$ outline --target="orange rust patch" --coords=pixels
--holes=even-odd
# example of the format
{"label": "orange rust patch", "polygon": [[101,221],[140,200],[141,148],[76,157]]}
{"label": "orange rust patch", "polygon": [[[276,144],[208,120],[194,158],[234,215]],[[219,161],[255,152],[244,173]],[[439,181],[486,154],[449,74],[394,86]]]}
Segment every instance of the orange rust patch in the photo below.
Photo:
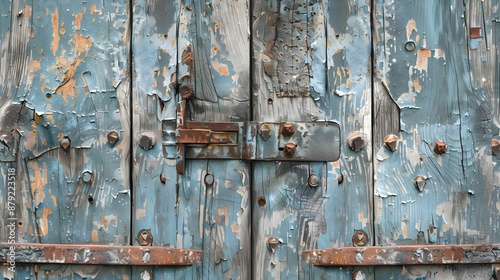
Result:
{"label": "orange rust patch", "polygon": [[45,198],[44,187],[47,183],[48,174],[47,173],[47,167],[46,163],[42,163],[42,166],[39,166],[37,162],[33,162],[29,162],[31,168],[33,172],[30,184],[31,193],[34,201],[35,201],[35,207],[39,205]]}
{"label": "orange rust patch", "polygon": [[100,14],[98,15],[102,14],[102,11],[101,10],[97,10],[96,5],[97,4],[92,4],[90,9],[90,13],[93,14]]}
{"label": "orange rust patch", "polygon": [[105,218],[107,217],[103,216],[101,218],[101,222],[106,228],[109,227],[109,221]]}
{"label": "orange rust patch", "polygon": [[81,27],[82,13],[77,13],[75,17],[75,30],[79,30]]}
{"label": "orange rust patch", "polygon": [[23,8],[22,13],[23,11],[23,16],[26,20],[27,19],[31,18],[32,14],[32,7],[27,5]]}
{"label": "orange rust patch", "polygon": [[423,87],[419,84],[419,80],[417,79],[416,78],[413,82],[413,89],[414,87],[415,91],[420,92],[422,88]]}
{"label": "orange rust patch", "polygon": [[65,28],[62,28],[59,30],[60,34],[64,35],[65,33]]}
{"label": "orange rust patch", "polygon": [[431,55],[431,50],[429,49],[419,49],[417,53],[417,62],[415,68],[419,70],[420,70],[420,72],[429,70],[428,69],[428,59]]}
{"label": "orange rust patch", "polygon": [[92,233],[92,242],[97,243],[99,242],[98,234],[97,230],[93,230]]}
{"label": "orange rust patch", "polygon": [[84,52],[86,57],[88,53],[89,48],[93,45],[93,43],[90,37],[86,37],[80,34],[75,32],[74,41],[74,48],[73,46],[72,50],[78,53],[82,53]]}
{"label": "orange rust patch", "polygon": [[224,76],[229,76],[229,70],[227,65],[221,63],[215,62],[217,61],[212,61],[212,67],[220,74]]}
{"label": "orange rust patch", "polygon": [[234,234],[235,232],[236,237],[240,237],[238,235],[239,231],[239,227],[237,223],[234,223],[231,225],[231,229]]}
{"label": "orange rust patch", "polygon": [[[69,68],[64,74],[64,79],[61,85],[56,89],[56,93],[61,94],[64,100],[67,101],[68,94],[74,96],[75,92],[75,87],[76,81],[73,77],[76,71],[77,66],[83,61],[79,55],[75,60],[69,67]],[[67,61],[68,60],[64,60],[65,62],[66,65]]]}
{"label": "orange rust patch", "polygon": [[58,10],[57,7],[55,11],[52,15],[53,36],[53,40],[51,44],[52,52],[53,50],[53,55],[55,56],[58,49],[59,41],[60,39],[58,30],[59,30],[58,14]]}
{"label": "orange rust patch", "polygon": [[409,20],[406,26],[406,30],[407,40],[410,40],[410,37],[412,33],[415,29],[415,31],[419,30],[416,28],[416,21],[414,19],[410,19],[412,20]]}
{"label": "orange rust patch", "polygon": [[48,229],[48,216],[52,214],[52,209],[50,208],[44,208],[43,213],[43,215],[39,222],[39,235],[44,236],[48,235],[49,234]]}
{"label": "orange rust patch", "polygon": [[218,209],[216,217],[216,222],[220,224],[222,220],[222,216],[224,216],[225,220],[225,226],[228,226],[229,224],[229,211],[228,206],[224,206],[224,207]]}

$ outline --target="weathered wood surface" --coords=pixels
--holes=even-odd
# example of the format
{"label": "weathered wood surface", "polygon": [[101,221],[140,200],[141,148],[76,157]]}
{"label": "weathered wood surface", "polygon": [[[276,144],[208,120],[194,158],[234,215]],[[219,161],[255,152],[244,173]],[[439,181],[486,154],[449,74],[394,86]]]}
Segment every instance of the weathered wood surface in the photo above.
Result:
{"label": "weathered wood surface", "polygon": [[[129,79],[128,68],[128,29],[129,9],[126,1],[103,2],[95,1],[74,2],[70,1],[16,1],[1,1],[0,45],[1,49],[0,78],[1,103],[0,108],[0,129],[7,133],[15,129],[20,132],[19,151],[14,161],[8,163],[1,159],[2,186],[0,193],[3,207],[7,196],[4,183],[7,168],[16,168],[16,206],[17,242],[113,244],[122,245],[129,244],[130,221],[129,164],[129,136],[130,132],[128,92]],[[17,279],[41,274],[48,279],[60,279],[76,277],[93,277],[110,279],[130,275],[126,270],[96,267],[81,268],[61,265],[41,266],[26,265],[17,267]],[[0,235],[2,242],[7,240],[7,211],[1,213]],[[107,135],[112,130],[116,131],[120,138],[113,146],[108,144]],[[2,276],[8,278],[12,277],[6,266],[1,266]],[[9,149],[1,144],[3,153]],[[85,182],[90,176],[92,181]]]}
{"label": "weathered wood surface", "polygon": [[[254,165],[253,208],[253,274],[254,279],[278,279],[282,278],[303,279],[351,279],[350,269],[323,269],[306,264],[300,258],[300,251],[306,249],[352,246],[352,237],[355,230],[365,230],[372,242],[371,225],[371,140],[370,31],[370,4],[361,1],[254,1],[253,5],[254,97],[254,121],[309,121],[324,120],[337,122],[341,126],[342,136],[341,159],[335,162],[302,164],[281,162],[258,163]],[[356,132],[363,135],[365,148],[359,152],[352,151],[347,144],[347,138]],[[309,175],[316,175],[320,181],[318,187],[311,187],[308,183]],[[261,198],[265,199],[265,205],[260,206]],[[298,64],[294,57],[301,57]],[[296,74],[297,69],[302,75]]]}
{"label": "weathered wood surface", "polygon": [[[376,114],[373,128],[376,158],[375,171],[375,219],[376,243],[380,245],[490,243],[499,242],[500,216],[498,178],[498,168],[492,158],[492,136],[498,137],[498,76],[498,38],[495,34],[498,25],[493,20],[498,17],[499,1],[458,1],[450,0],[437,5],[434,1],[376,1],[374,17],[374,85],[381,84],[375,92],[375,108],[382,107],[390,100],[397,104],[389,111]],[[393,277],[405,279],[411,275],[424,278],[434,274],[436,267],[424,268],[411,268],[378,268],[375,277],[382,279]],[[464,268],[458,273],[452,268],[445,268],[444,272],[434,275],[438,279],[463,279]],[[392,152],[383,146],[383,138],[391,132],[399,137],[397,150]],[[491,274],[491,268],[478,266],[473,269],[475,276]],[[446,146],[445,152],[441,154],[435,151],[435,144],[441,140]],[[420,182],[421,191],[413,182],[421,175]],[[394,122],[394,113],[398,119]]]}
{"label": "weathered wood surface", "polygon": [[[181,93],[188,96],[186,111],[186,120],[206,121],[250,121],[249,33],[248,3],[244,1],[233,1],[229,3],[216,1],[138,1],[134,4],[133,37],[133,112],[134,166],[133,179],[134,191],[133,236],[137,235],[142,229],[151,229],[154,246],[170,245],[179,248],[204,250],[203,264],[187,268],[149,268],[155,278],[196,279],[250,279],[250,179],[250,167],[248,161],[186,160],[184,175],[176,174],[175,123],[177,102],[181,99]],[[140,146],[140,134],[146,132],[154,136],[156,143],[149,151]],[[212,187],[205,184],[205,177],[212,174],[215,181]],[[136,270],[133,276],[138,277],[144,270]]]}

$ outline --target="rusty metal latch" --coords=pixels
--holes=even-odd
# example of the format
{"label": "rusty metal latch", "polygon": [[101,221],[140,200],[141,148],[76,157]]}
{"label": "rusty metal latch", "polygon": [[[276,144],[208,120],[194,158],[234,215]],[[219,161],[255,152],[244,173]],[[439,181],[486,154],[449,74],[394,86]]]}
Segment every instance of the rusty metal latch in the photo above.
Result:
{"label": "rusty metal latch", "polygon": [[203,254],[202,250],[192,250],[180,249],[156,246],[122,246],[100,245],[78,244],[54,244],[20,243],[14,244],[0,243],[0,263],[5,262],[9,262],[12,256],[15,258],[15,262],[24,263],[65,264],[106,265],[122,265],[145,266],[188,266],[202,262]]}
{"label": "rusty metal latch", "polygon": [[184,159],[232,159],[270,161],[336,161],[340,155],[340,129],[337,123],[331,122],[301,122],[289,123],[267,122],[263,123],[257,122],[197,122],[184,120],[185,102],[184,98],[178,103],[177,120],[163,121],[164,155],[168,158],[177,159],[177,170],[181,175],[184,171]]}
{"label": "rusty metal latch", "polygon": [[500,264],[500,244],[461,244],[457,245],[416,245],[394,246],[354,247],[335,248],[311,250],[304,250],[302,253],[302,259],[307,263],[319,266],[379,266],[402,265],[443,264]]}

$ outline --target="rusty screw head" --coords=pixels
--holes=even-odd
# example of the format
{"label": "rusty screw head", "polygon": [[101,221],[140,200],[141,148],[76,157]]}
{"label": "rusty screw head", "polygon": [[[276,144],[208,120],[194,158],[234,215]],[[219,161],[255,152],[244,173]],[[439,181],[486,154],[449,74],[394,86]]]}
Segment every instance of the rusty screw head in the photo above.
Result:
{"label": "rusty screw head", "polygon": [[137,237],[137,239],[138,243],[142,246],[151,246],[153,239],[153,237],[150,230],[148,229],[144,229],[140,231]]}
{"label": "rusty screw head", "polygon": [[297,151],[297,145],[293,143],[290,142],[286,144],[285,145],[283,152],[286,157],[294,157],[296,155]]}
{"label": "rusty screw head", "polygon": [[160,179],[161,183],[165,184],[166,182],[166,177],[163,173],[161,174],[160,175]]}
{"label": "rusty screw head", "polygon": [[60,147],[61,147],[66,150],[71,144],[71,143],[70,139],[66,136],[64,136],[60,141]]}
{"label": "rusty screw head", "polygon": [[212,187],[214,183],[214,175],[212,174],[206,174],[204,178],[204,182],[207,187]]}
{"label": "rusty screw head", "polygon": [[261,197],[258,198],[258,205],[260,206],[264,206],[266,204],[266,200],[265,198],[261,196]]}
{"label": "rusty screw head", "polygon": [[420,192],[422,192],[426,184],[426,178],[420,175],[418,176],[416,176],[414,180],[414,186],[419,189]]}
{"label": "rusty screw head", "polygon": [[398,138],[397,136],[393,134],[388,134],[384,139],[384,145],[389,151],[394,152],[397,148],[398,142]]}
{"label": "rusty screw head", "polygon": [[352,275],[352,279],[355,280],[365,280],[366,278],[365,273],[363,271],[359,270],[355,270]]}
{"label": "rusty screw head", "polygon": [[446,152],[447,147],[445,143],[442,141],[437,141],[434,146],[434,152],[439,155],[440,155]]}
{"label": "rusty screw head", "polygon": [[145,150],[147,151],[152,149],[154,147],[156,140],[154,134],[151,132],[144,132],[140,134],[139,133],[138,142],[139,146]]}
{"label": "rusty screw head", "polygon": [[284,137],[291,137],[295,132],[295,130],[293,124],[289,123],[286,123],[282,125],[282,127],[281,132]]}
{"label": "rusty screw head", "polygon": [[265,123],[263,124],[262,124],[259,130],[259,133],[264,140],[268,140],[272,133],[272,130],[269,124]]}
{"label": "rusty screw head", "polygon": [[312,173],[309,177],[308,182],[311,187],[317,187],[319,183],[319,179],[317,175],[313,174]]}
{"label": "rusty screw head", "polygon": [[496,156],[499,154],[500,154],[500,142],[498,140],[494,139],[492,141],[492,153],[495,157]]}
{"label": "rusty screw head", "polygon": [[150,270],[143,270],[145,271],[141,272],[140,277],[141,280],[152,280],[153,278],[153,272]]}
{"label": "rusty screw head", "polygon": [[94,177],[93,173],[89,171],[86,171],[82,173],[82,178],[83,182],[88,183],[86,184],[91,184],[93,182],[94,178]]}
{"label": "rusty screw head", "polygon": [[267,240],[267,248],[269,252],[274,253],[281,242],[278,238],[274,237],[269,237]]}
{"label": "rusty screw head", "polygon": [[357,132],[353,134],[348,138],[348,144],[351,149],[356,152],[360,152],[361,150],[365,148],[366,142],[367,142],[365,137],[362,133],[358,132]]}
{"label": "rusty screw head", "polygon": [[352,238],[353,244],[356,246],[364,246],[367,244],[368,240],[368,236],[365,231],[361,230],[355,230]]}
{"label": "rusty screw head", "polygon": [[119,135],[117,131],[111,130],[113,131],[109,131],[107,135],[107,138],[109,146],[113,147],[117,142],[119,139]]}

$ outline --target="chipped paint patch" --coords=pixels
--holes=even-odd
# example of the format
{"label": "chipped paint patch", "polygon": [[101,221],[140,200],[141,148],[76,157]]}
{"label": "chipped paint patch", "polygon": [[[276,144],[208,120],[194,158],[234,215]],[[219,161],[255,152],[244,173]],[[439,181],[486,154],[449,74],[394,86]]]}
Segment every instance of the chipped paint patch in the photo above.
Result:
{"label": "chipped paint patch", "polygon": [[35,205],[33,206],[37,207],[45,198],[44,187],[48,183],[47,164],[46,162],[43,162],[41,167],[38,162],[32,162],[28,162],[28,163],[33,172],[33,177],[30,183],[31,194],[32,194]]}
{"label": "chipped paint patch", "polygon": [[48,235],[49,233],[49,229],[48,216],[52,214],[52,209],[50,208],[44,208],[43,211],[43,215],[41,219],[39,221],[39,235],[44,236]]}
{"label": "chipped paint patch", "polygon": [[431,57],[432,51],[429,49],[419,49],[417,53],[417,62],[415,66],[415,68],[419,70],[420,72],[425,71],[427,72],[428,70],[428,58]]}
{"label": "chipped paint patch", "polygon": [[58,10],[56,7],[56,9],[52,15],[53,36],[53,40],[51,44],[51,48],[54,56],[55,56],[59,46],[60,37],[59,36],[59,27],[58,14]]}
{"label": "chipped paint patch", "polygon": [[221,75],[224,76],[229,76],[229,69],[227,65],[225,64],[224,64],[214,61],[211,62],[213,68]]}
{"label": "chipped paint patch", "polygon": [[407,40],[410,40],[412,32],[414,31],[418,31],[418,29],[416,27],[416,21],[413,19],[412,19],[407,22],[406,29]]}

